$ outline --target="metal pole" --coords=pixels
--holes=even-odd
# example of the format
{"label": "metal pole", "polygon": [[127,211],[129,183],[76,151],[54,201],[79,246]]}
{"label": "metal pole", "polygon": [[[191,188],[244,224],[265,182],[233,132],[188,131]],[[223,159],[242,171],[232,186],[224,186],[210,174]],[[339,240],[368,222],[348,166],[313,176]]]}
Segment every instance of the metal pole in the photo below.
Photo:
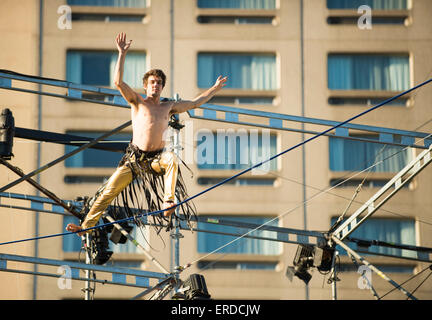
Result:
{"label": "metal pole", "polygon": [[174,96],[174,45],[174,37],[175,39],[174,32],[174,0],[171,0],[170,3],[170,96]]}
{"label": "metal pole", "polygon": [[[380,299],[378,294],[375,290],[372,285],[367,278],[365,279],[369,282],[367,284],[374,297],[378,300]],[[355,266],[356,266],[357,270],[361,269],[360,268],[358,265],[354,256],[348,253],[351,259]],[[363,277],[363,274],[362,275]]]}
{"label": "metal pole", "polygon": [[338,252],[339,251],[335,250],[333,255],[332,262],[332,266],[331,271],[332,277],[330,278],[332,282],[332,300],[337,300],[337,288],[336,283],[338,280],[336,274],[336,257],[338,256]]}
{"label": "metal pole", "polygon": [[[179,236],[181,236],[179,229],[179,221],[176,217],[174,221],[175,227],[175,250],[174,252],[175,256],[174,263],[175,261],[175,265],[177,268],[180,264],[179,260],[180,256],[179,249]],[[178,156],[179,138],[179,130],[175,130],[174,139],[174,151],[176,155],[177,156]],[[178,215],[178,208],[176,208],[177,213]]]}
{"label": "metal pole", "polygon": [[[39,183],[30,178],[25,178],[27,182],[28,182],[38,190],[40,191],[54,201],[54,202],[73,215],[78,218],[80,218],[80,214],[74,210],[71,205],[69,205],[65,203],[53,193],[40,185]],[[25,176],[23,172],[19,168],[12,165],[5,160],[1,158],[0,159],[0,163],[4,165],[15,173],[21,177]]]}
{"label": "metal pole", "polygon": [[[44,0],[39,0],[39,42],[38,51],[39,49],[38,58],[38,76],[42,78],[43,68],[43,50],[44,18]],[[41,95],[38,95],[38,122],[37,126],[38,130],[42,130],[42,99]],[[39,225],[40,221],[39,212],[35,212],[35,237],[39,236]],[[37,145],[37,152],[36,167],[40,167],[41,161],[41,144],[40,141]],[[38,287],[37,280],[37,276],[35,276],[33,280],[33,299],[36,300],[37,298],[37,291]],[[37,239],[34,243],[34,256],[37,257],[39,256],[39,243]],[[37,183],[40,183],[40,175],[37,175],[36,179]],[[38,266],[34,264],[34,271],[37,272],[38,270]],[[38,90],[41,91],[42,87],[40,83],[38,86]],[[39,193],[37,190],[36,194],[38,197]]]}
{"label": "metal pole", "polygon": [[[300,0],[300,52],[301,68],[300,72],[301,78],[301,113],[304,118],[305,112],[305,101],[304,78],[304,5],[303,0]],[[303,224],[304,230],[307,230],[307,219],[306,182],[306,154],[305,145],[303,145],[301,150],[302,154],[302,174],[303,188],[302,192],[303,198]],[[309,300],[309,288],[307,283],[305,289],[305,296],[306,300]],[[305,125],[303,121],[301,124],[301,128],[304,132],[305,129]],[[305,135],[302,131],[301,136],[302,141],[306,140],[305,139]]]}
{"label": "metal pole", "polygon": [[[180,265],[180,247],[179,249],[180,243],[180,238],[183,238],[183,236],[180,232],[179,223],[179,219],[174,217],[174,221],[175,229],[171,232],[171,236],[174,242],[174,267],[172,271],[176,280],[178,280],[179,276],[178,274],[179,272],[178,268]],[[173,150],[176,156],[179,157],[181,148],[180,141],[180,129],[174,129],[173,142]],[[179,95],[175,93],[175,100],[178,101],[179,99]],[[179,209],[177,206],[176,211],[177,215],[179,213]],[[175,200],[178,202],[178,199]]]}
{"label": "metal pole", "polygon": [[[90,234],[86,234],[86,235],[82,237],[85,242],[86,262],[86,264],[92,264],[92,257],[91,253],[92,249],[91,244],[91,236]],[[89,280],[85,280],[85,286],[84,290],[85,300],[91,300],[91,296],[90,293],[92,289],[91,289]],[[92,272],[91,270],[85,270],[85,274],[87,279],[90,279]]]}

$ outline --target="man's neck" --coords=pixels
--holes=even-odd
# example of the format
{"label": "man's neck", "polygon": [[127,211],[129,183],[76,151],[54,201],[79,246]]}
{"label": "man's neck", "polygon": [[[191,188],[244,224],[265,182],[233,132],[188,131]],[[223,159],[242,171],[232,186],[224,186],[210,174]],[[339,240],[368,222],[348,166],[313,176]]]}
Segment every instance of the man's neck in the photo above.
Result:
{"label": "man's neck", "polygon": [[158,95],[149,95],[148,97],[147,95],[147,99],[153,104],[157,104],[156,105],[160,104],[160,96]]}

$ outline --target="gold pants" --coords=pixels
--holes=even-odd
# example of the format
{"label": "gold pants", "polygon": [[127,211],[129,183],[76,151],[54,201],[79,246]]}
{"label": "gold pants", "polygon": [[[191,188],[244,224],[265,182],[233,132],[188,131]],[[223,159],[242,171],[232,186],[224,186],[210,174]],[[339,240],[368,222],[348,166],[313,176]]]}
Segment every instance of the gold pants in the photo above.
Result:
{"label": "gold pants", "polygon": [[[108,181],[105,188],[95,201],[81,226],[84,229],[90,228],[96,225],[102,214],[119,193],[131,183],[133,179],[133,175],[131,169],[127,164],[119,166]],[[164,202],[175,202],[175,193],[178,171],[178,161],[176,155],[170,151],[164,151],[159,158],[154,159],[151,163],[151,167],[158,173],[164,172]],[[136,161],[134,154],[131,158],[131,163]]]}

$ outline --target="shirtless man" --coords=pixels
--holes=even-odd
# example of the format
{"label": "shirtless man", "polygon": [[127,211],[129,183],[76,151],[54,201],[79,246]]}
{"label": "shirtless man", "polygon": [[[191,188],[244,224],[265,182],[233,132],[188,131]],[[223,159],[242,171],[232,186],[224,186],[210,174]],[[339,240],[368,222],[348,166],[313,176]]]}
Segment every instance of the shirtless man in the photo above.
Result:
{"label": "shirtless man", "polygon": [[[127,52],[130,47],[132,40],[126,41],[126,33],[119,33],[116,38],[117,48],[119,53],[115,71],[114,82],[122,95],[131,106],[131,114],[133,133],[132,144],[145,153],[158,152],[164,148],[165,144],[163,136],[168,127],[169,118],[173,114],[180,113],[196,108],[210,100],[220,89],[226,85],[227,77],[219,76],[213,86],[191,101],[171,101],[161,102],[160,97],[165,84],[165,75],[161,70],[153,69],[146,73],[143,80],[143,86],[146,92],[146,99],[131,89],[123,80],[124,63]],[[132,176],[131,169],[125,165],[118,167],[107,183],[106,188],[94,203],[81,226],[71,223],[67,225],[66,230],[77,233],[81,236],[85,233],[80,231],[94,226],[113,199],[132,182]],[[157,165],[151,164],[152,168],[164,172],[165,190],[163,209],[169,209],[164,212],[164,217],[169,217],[175,210],[174,198],[177,173],[177,166],[174,160],[175,156],[170,152],[163,152]]]}

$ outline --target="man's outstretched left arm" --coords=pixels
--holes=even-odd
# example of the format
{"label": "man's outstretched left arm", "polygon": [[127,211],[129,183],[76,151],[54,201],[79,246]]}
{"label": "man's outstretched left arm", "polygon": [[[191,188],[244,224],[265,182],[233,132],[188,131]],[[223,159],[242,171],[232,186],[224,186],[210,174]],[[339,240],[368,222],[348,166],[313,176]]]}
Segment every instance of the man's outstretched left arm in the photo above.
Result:
{"label": "man's outstretched left arm", "polygon": [[175,102],[171,110],[172,114],[185,112],[192,109],[196,108],[203,104],[207,102],[221,89],[226,85],[227,77],[219,76],[213,86],[192,100],[183,101]]}

